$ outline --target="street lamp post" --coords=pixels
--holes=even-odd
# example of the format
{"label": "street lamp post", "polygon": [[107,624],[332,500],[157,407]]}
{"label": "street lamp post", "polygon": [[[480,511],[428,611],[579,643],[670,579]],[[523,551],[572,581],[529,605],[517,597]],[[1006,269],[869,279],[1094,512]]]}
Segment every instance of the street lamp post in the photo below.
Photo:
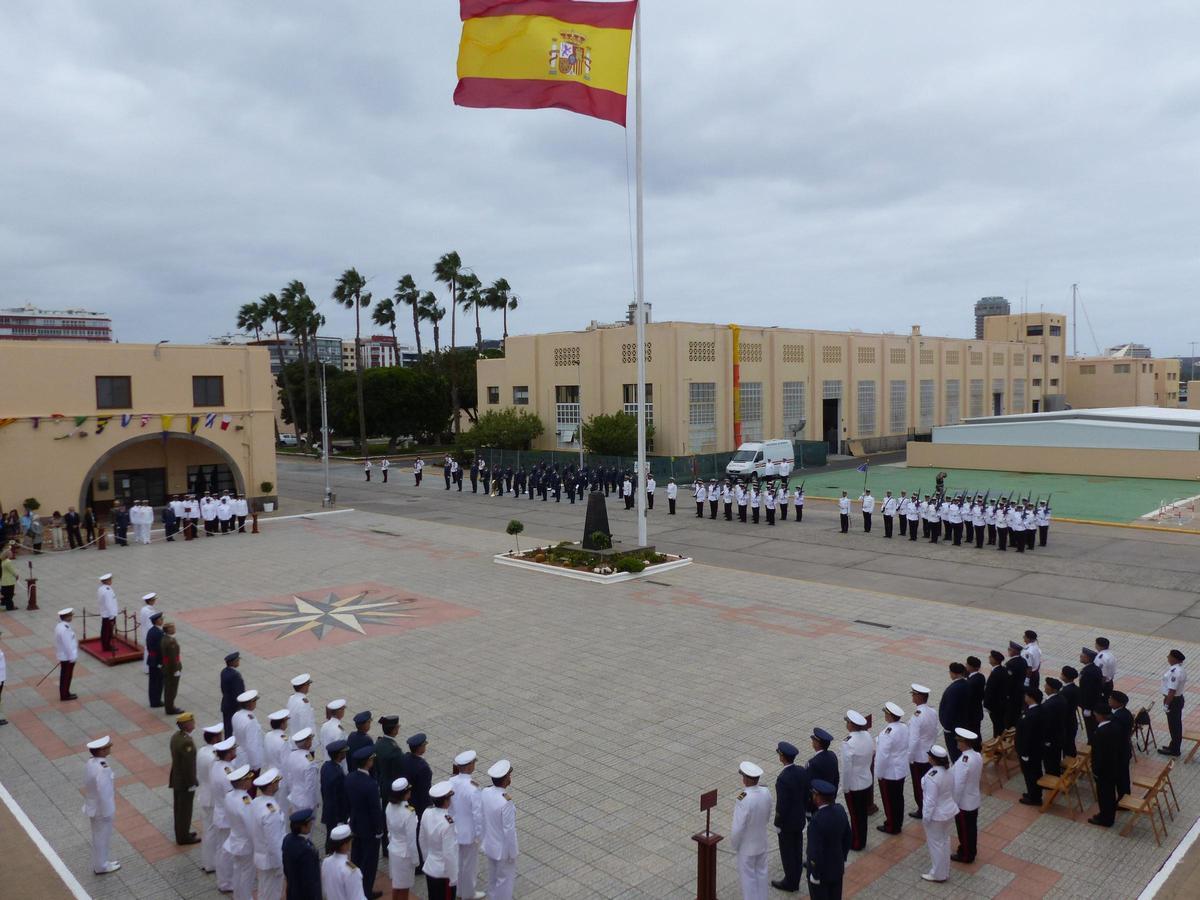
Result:
{"label": "street lamp post", "polygon": [[329,457],[329,436],[327,408],[326,374],[325,365],[318,357],[319,367],[321,375],[320,390],[322,449],[323,469],[325,486],[323,506],[332,507],[333,503],[330,478]]}
{"label": "street lamp post", "polygon": [[579,418],[578,428],[579,456],[579,468],[582,470],[584,463],[584,451],[582,433],[583,420],[582,397],[582,353],[576,361],[578,379],[577,384],[577,395]]}

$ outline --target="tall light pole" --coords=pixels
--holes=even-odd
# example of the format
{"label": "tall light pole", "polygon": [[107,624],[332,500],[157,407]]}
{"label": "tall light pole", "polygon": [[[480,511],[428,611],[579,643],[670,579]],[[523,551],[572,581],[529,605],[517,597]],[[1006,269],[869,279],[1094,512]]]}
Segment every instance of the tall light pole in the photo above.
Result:
{"label": "tall light pole", "polygon": [[584,452],[582,430],[584,420],[583,416],[582,399],[582,351],[579,357],[576,361],[578,379],[577,392],[577,398],[579,410],[578,440],[579,444],[579,467],[581,471],[584,464]]}
{"label": "tall light pole", "polygon": [[323,505],[330,508],[333,504],[330,478],[329,457],[329,436],[327,406],[326,373],[325,364],[318,355],[318,361],[321,375],[320,392],[323,473],[325,482],[324,499]]}

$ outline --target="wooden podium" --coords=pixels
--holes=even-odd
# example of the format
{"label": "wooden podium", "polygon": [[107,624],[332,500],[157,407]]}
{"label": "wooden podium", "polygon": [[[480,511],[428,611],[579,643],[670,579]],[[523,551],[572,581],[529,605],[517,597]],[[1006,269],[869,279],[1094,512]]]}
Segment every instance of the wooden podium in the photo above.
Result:
{"label": "wooden podium", "polygon": [[724,837],[711,831],[711,810],[717,803],[717,789],[701,795],[701,811],[706,812],[706,825],[705,830],[692,835],[692,840],[697,843],[697,900],[716,900],[716,872],[717,846]]}

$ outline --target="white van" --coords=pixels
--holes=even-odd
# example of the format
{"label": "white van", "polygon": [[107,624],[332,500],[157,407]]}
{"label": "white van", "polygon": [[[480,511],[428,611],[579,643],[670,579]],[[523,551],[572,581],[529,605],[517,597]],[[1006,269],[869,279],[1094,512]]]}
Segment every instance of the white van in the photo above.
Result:
{"label": "white van", "polygon": [[784,465],[789,474],[794,468],[794,447],[790,440],[779,439],[762,442],[750,442],[741,444],[727,465],[726,475],[742,480],[761,479],[780,475]]}

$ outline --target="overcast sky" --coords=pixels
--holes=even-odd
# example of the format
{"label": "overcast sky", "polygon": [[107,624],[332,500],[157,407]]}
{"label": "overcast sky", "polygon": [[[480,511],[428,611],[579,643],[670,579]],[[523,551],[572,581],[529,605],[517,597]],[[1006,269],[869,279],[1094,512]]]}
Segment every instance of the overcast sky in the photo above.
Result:
{"label": "overcast sky", "polygon": [[[647,0],[645,12],[646,288],[656,318],[824,328],[971,334],[973,302],[986,294],[1069,314],[1072,281],[1078,283],[1100,346],[1135,339],[1164,355],[1184,354],[1200,335],[1200,54],[1200,7],[1195,2],[966,4],[955,2],[835,4],[786,0]],[[355,265],[382,297],[406,271],[431,290],[433,260],[452,248],[486,281],[505,275],[521,298],[511,333],[575,328],[620,317],[633,292],[626,166],[633,131],[562,111],[468,110],[451,105],[460,25],[453,0],[388,2],[88,0],[5,0],[0,12],[0,306],[84,307],[109,312],[121,341],[200,342],[233,328],[237,307],[296,278],[303,280],[336,334],[353,335],[353,316],[326,299],[340,271]],[[1079,349],[1095,352],[1091,332],[1080,322]],[[499,336],[499,316],[489,316],[484,336]],[[458,331],[461,344],[473,339],[473,322]]]}

